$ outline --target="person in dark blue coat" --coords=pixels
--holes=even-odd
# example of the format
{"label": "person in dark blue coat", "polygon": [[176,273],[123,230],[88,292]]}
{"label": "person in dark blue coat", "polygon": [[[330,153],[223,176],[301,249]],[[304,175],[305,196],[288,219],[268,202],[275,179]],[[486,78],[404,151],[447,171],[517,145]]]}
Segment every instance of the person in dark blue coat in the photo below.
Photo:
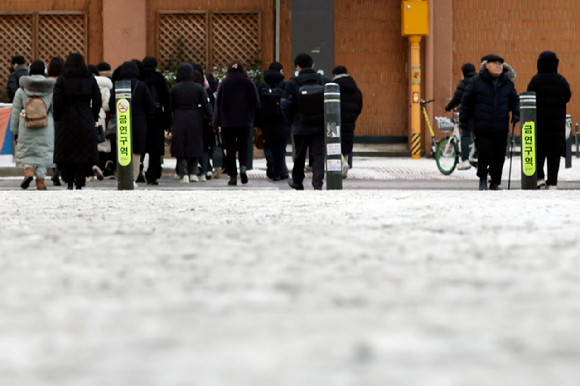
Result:
{"label": "person in dark blue coat", "polygon": [[[563,76],[558,73],[559,60],[554,52],[545,51],[540,54],[537,64],[538,74],[533,77],[526,90],[536,92],[537,100],[537,121],[536,130],[538,187],[540,187],[547,183],[546,189],[556,189],[560,160],[566,153],[565,144],[566,104],[571,100],[571,92],[569,84]],[[548,179],[544,182],[544,164],[547,158]]]}
{"label": "person in dark blue coat", "polygon": [[507,140],[509,132],[510,112],[512,125],[519,122],[520,113],[519,108],[519,97],[516,91],[514,83],[507,76],[503,65],[504,59],[496,55],[489,55],[484,69],[469,82],[461,102],[460,117],[460,128],[466,131],[470,119],[474,119],[474,131],[476,139],[475,143],[478,150],[478,170],[477,174],[480,180],[479,190],[488,190],[487,181],[488,172],[491,177],[490,190],[499,190],[507,145]]}

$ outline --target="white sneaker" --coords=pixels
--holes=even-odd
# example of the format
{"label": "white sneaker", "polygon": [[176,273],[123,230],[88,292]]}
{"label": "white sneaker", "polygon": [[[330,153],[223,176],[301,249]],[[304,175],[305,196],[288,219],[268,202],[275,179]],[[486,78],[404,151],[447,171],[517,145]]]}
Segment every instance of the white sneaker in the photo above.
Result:
{"label": "white sneaker", "polygon": [[546,190],[557,190],[557,186],[553,185],[547,185],[546,188]]}
{"label": "white sneaker", "polygon": [[457,169],[460,170],[469,170],[471,168],[471,164],[470,164],[469,160],[466,160],[461,162],[457,165]]}
{"label": "white sneaker", "polygon": [[537,188],[540,189],[543,187],[546,187],[547,190],[546,183],[547,182],[543,179],[538,179],[537,182]]}
{"label": "white sneaker", "polygon": [[193,174],[189,176],[190,183],[191,182],[199,182],[199,179],[197,175],[193,175]]}
{"label": "white sneaker", "polygon": [[203,175],[199,176],[199,182],[206,182],[207,180],[206,176],[202,174]]}
{"label": "white sneaker", "polygon": [[182,179],[181,177],[180,183],[189,183],[189,177],[188,175],[184,175]]}
{"label": "white sneaker", "polygon": [[347,178],[349,167],[348,161],[346,157],[343,155],[341,155],[342,165],[342,177],[343,179]]}

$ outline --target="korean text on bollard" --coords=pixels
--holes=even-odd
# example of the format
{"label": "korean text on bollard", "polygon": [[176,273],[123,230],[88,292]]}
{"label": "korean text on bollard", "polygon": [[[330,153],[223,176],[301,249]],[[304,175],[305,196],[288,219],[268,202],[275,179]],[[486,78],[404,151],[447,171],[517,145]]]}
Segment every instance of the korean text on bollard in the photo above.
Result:
{"label": "korean text on bollard", "polygon": [[327,190],[342,190],[342,171],[341,132],[340,128],[341,124],[341,116],[340,89],[338,84],[334,83],[327,83],[324,88],[324,115],[326,139],[326,168]]}
{"label": "korean text on bollard", "polygon": [[521,124],[521,140],[522,144],[521,153],[522,162],[521,185],[522,190],[533,190],[537,189],[536,148],[536,96],[535,92],[522,92],[520,96]]}
{"label": "korean text on bollard", "polygon": [[124,80],[115,82],[116,113],[117,121],[117,145],[118,159],[117,172],[118,182],[117,186],[118,190],[134,190],[134,179],[132,165],[132,140],[131,125],[132,121],[131,116],[131,82]]}

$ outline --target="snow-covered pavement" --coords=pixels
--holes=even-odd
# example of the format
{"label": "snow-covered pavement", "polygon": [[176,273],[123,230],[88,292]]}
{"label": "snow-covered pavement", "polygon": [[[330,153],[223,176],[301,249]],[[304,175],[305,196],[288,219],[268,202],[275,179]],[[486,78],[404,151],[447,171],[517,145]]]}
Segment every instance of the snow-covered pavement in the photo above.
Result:
{"label": "snow-covered pavement", "polygon": [[580,378],[580,206],[577,191],[322,191],[131,191],[88,190],[84,191],[0,191],[0,384],[29,386],[174,385],[258,386],[337,385],[343,386],[426,385],[577,385]]}

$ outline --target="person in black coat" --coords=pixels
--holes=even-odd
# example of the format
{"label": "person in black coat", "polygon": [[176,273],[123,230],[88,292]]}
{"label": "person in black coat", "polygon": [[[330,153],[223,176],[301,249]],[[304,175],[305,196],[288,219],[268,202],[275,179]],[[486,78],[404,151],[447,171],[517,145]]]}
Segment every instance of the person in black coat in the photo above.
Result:
{"label": "person in black coat", "polygon": [[161,160],[164,154],[165,142],[165,132],[170,131],[171,123],[171,112],[169,100],[169,91],[167,83],[164,76],[156,70],[158,62],[154,56],[146,56],[143,61],[143,65],[144,81],[147,85],[151,94],[152,99],[155,106],[153,112],[148,116],[147,125],[146,154],[149,153],[149,165],[146,174],[147,185],[157,185],[162,172]]}
{"label": "person in black coat", "polygon": [[23,76],[28,75],[28,69],[25,64],[25,60],[23,56],[18,55],[12,58],[11,63],[14,72],[10,75],[7,86],[7,93],[11,104],[16,92],[19,88],[19,79]]}
{"label": "person in black coat", "polygon": [[235,59],[227,66],[227,75],[221,82],[218,87],[212,126],[219,129],[223,135],[226,151],[227,172],[230,177],[229,185],[237,185],[237,171],[235,157],[237,150],[240,167],[240,175],[243,185],[249,181],[247,176],[248,146],[249,135],[254,123],[255,114],[259,101],[256,85],[248,77],[241,62]]}
{"label": "person in black coat", "polygon": [[64,74],[57,79],[54,89],[53,100],[55,127],[55,143],[54,160],[62,174],[62,178],[68,185],[68,189],[73,189],[73,185],[79,190],[84,186],[88,170],[98,162],[97,137],[95,123],[98,119],[102,103],[101,93],[96,81],[86,66],[83,56],[78,53],[72,53],[67,59],[64,70]]}
{"label": "person in black coat", "polygon": [[474,119],[474,131],[476,139],[476,147],[478,151],[478,176],[480,180],[479,190],[488,190],[487,181],[487,174],[491,175],[490,190],[499,190],[507,145],[507,139],[509,131],[510,111],[512,115],[512,124],[519,122],[519,97],[513,83],[507,76],[503,65],[504,59],[495,55],[489,55],[484,69],[470,81],[465,91],[461,102],[460,117],[460,129],[467,130],[469,119]]}
{"label": "person in black coat", "polygon": [[[463,78],[457,86],[453,97],[445,108],[446,113],[450,111],[461,104],[462,97],[469,82],[476,74],[476,70],[474,65],[470,63],[466,63],[461,68],[463,74]],[[470,147],[472,143],[473,125],[473,121],[471,121],[466,130],[461,130],[461,162],[458,166],[458,170],[467,170],[471,168],[471,164],[469,162],[469,157]]]}
{"label": "person in black coat", "polygon": [[[204,114],[202,121],[203,142],[203,154],[200,160],[201,169],[199,172],[199,182],[205,182],[213,176],[212,170],[213,166],[210,162],[212,158],[213,153],[216,142],[216,134],[212,124],[212,115]],[[193,64],[195,72],[195,80],[199,85],[203,87],[208,97],[209,103],[213,111],[213,107],[215,104],[215,97],[213,92],[204,81],[203,68],[197,64]]]}
{"label": "person in black coat", "polygon": [[264,75],[264,81],[258,87],[258,93],[260,97],[260,106],[256,113],[256,127],[261,129],[264,140],[264,152],[267,163],[267,176],[275,181],[279,181],[289,177],[285,160],[286,148],[290,134],[290,130],[289,123],[283,114],[278,100],[278,106],[269,106],[269,101],[273,101],[278,98],[274,95],[279,95],[280,99],[286,84],[284,80],[283,68],[281,64],[277,62],[272,62]]}
{"label": "person in black coat", "polygon": [[536,120],[537,168],[538,186],[545,184],[544,164],[547,157],[547,189],[555,189],[557,185],[557,179],[561,157],[565,156],[566,152],[565,144],[566,104],[571,100],[571,92],[569,84],[563,76],[558,73],[559,60],[554,52],[545,51],[540,54],[537,63],[538,74],[533,77],[526,90],[536,92],[537,101]]}
{"label": "person in black coat", "polygon": [[[134,61],[127,61],[122,64],[119,74],[120,80],[127,80],[131,82],[132,97],[131,104],[132,126],[131,125],[132,139],[132,154],[133,176],[135,180],[139,177],[140,171],[140,155],[146,152],[147,132],[147,119],[155,107],[149,89],[145,83],[139,80],[140,72]],[[116,98],[111,97],[109,104],[111,111],[116,111]],[[110,95],[115,96],[115,85]]]}
{"label": "person in black coat", "polygon": [[338,66],[333,69],[334,78],[333,82],[338,84],[340,88],[341,110],[341,141],[342,163],[342,177],[346,179],[349,167],[348,162],[348,158],[353,149],[355,124],[358,117],[362,111],[363,107],[363,97],[361,92],[353,78],[349,76],[347,69],[343,66]]}
{"label": "person in black coat", "polygon": [[203,154],[203,128],[202,121],[204,116],[211,117],[212,109],[209,99],[203,87],[195,81],[195,71],[191,63],[183,63],[178,67],[177,76],[177,82],[170,90],[170,104],[173,115],[172,144],[171,151],[173,156],[177,158],[178,172],[182,183],[198,182],[198,163]]}

